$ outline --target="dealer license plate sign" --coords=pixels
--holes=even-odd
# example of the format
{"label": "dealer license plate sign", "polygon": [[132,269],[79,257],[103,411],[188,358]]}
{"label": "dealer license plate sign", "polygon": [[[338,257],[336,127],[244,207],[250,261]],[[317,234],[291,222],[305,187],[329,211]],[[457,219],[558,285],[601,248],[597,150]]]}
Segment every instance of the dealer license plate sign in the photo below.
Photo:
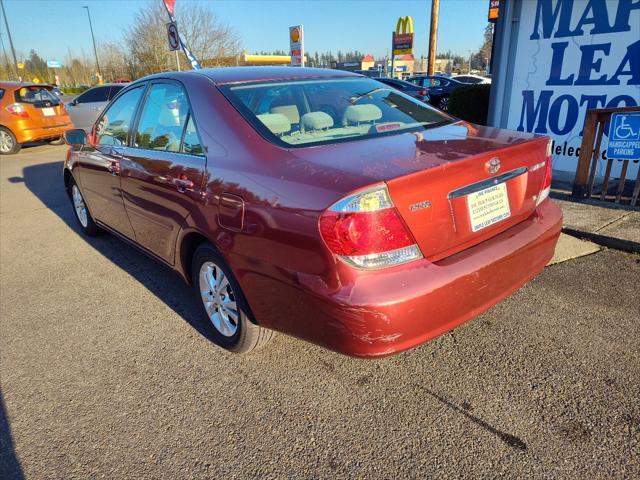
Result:
{"label": "dealer license plate sign", "polygon": [[508,198],[507,187],[505,183],[498,184],[471,194],[467,196],[467,202],[472,231],[474,232],[478,231],[503,220],[510,217],[509,199]]}
{"label": "dealer license plate sign", "polygon": [[49,107],[44,107],[46,108],[42,108],[42,112],[44,116],[53,116],[55,115],[55,111],[53,108]]}

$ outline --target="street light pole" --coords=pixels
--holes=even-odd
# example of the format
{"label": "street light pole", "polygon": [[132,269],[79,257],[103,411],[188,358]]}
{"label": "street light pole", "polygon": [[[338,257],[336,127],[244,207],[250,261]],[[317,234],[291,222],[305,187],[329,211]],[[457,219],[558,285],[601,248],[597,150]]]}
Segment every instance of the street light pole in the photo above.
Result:
{"label": "street light pole", "polygon": [[95,58],[97,70],[98,75],[100,80],[102,76],[101,73],[98,58],[97,50],[95,40],[90,13],[89,7],[87,6],[83,6],[82,8],[86,9],[88,17],[90,28],[92,39]]}
{"label": "street light pole", "polygon": [[3,0],[0,0],[0,6],[2,10],[3,15],[9,41],[10,47],[12,54],[14,63],[14,67],[17,79],[21,82],[21,80],[18,68],[18,64],[13,44],[5,9],[4,6]]}

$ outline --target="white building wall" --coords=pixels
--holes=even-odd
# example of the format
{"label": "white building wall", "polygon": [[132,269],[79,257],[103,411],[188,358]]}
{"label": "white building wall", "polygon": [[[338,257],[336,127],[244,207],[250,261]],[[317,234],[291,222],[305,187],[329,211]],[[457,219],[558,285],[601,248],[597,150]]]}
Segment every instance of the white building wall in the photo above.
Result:
{"label": "white building wall", "polygon": [[[575,171],[586,109],[593,108],[640,105],[640,3],[627,0],[508,0],[501,3],[501,17],[497,23],[493,83],[489,119],[490,125],[548,135],[555,141],[553,166],[555,170]],[[599,174],[603,173],[606,164],[604,160],[608,139],[605,134],[599,154]],[[638,162],[634,162],[626,178],[634,178],[638,168]],[[614,175],[619,172],[621,162],[614,162]]]}

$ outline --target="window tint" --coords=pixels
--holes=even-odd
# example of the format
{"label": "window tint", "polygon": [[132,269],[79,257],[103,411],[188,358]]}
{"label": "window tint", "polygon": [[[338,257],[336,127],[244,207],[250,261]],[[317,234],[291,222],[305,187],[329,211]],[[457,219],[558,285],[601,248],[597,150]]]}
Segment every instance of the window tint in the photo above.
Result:
{"label": "window tint", "polygon": [[2,99],[4,95],[5,91],[5,90],[0,88],[0,99]]}
{"label": "window tint", "polygon": [[108,100],[110,100],[114,98],[124,87],[125,86],[112,86],[109,91],[108,98]]}
{"label": "window tint", "polygon": [[481,81],[482,80],[474,77],[464,76],[458,76],[454,79],[463,83],[474,84],[480,83]]}
{"label": "window tint", "polygon": [[82,94],[76,99],[76,103],[85,103],[100,102],[104,102],[108,101],[108,96],[110,87],[106,86],[107,87],[96,87],[88,90]]}
{"label": "window tint", "polygon": [[184,91],[180,86],[171,83],[153,84],[146,98],[135,137],[135,147],[171,151],[179,151],[183,131],[189,111],[187,98]]}
{"label": "window tint", "polygon": [[[222,91],[256,129],[276,143],[297,146],[317,145],[428,129],[451,121],[450,117],[390,87],[372,79],[356,77],[347,79],[331,79],[272,82],[260,82],[221,86]],[[287,104],[287,109],[274,109],[273,105]],[[290,107],[295,107],[296,111],[292,112]]]}
{"label": "window tint", "polygon": [[182,148],[182,152],[191,154],[196,155],[203,155],[203,149],[198,135],[195,126],[194,122],[192,117],[190,116],[186,126]]}
{"label": "window tint", "polygon": [[104,145],[124,145],[127,141],[127,136],[132,123],[136,108],[144,88],[141,86],[125,93],[109,107],[97,125],[97,144]]}

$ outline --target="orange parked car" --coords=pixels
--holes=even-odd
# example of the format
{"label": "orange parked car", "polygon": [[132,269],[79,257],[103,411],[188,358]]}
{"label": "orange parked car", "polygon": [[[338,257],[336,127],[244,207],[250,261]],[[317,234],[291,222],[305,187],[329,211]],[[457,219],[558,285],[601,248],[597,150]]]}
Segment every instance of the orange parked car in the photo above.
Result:
{"label": "orange parked car", "polygon": [[62,143],[62,136],[64,132],[74,127],[61,99],[53,91],[53,87],[39,84],[12,82],[0,82],[0,154],[4,155],[16,153],[25,142],[44,140]]}

